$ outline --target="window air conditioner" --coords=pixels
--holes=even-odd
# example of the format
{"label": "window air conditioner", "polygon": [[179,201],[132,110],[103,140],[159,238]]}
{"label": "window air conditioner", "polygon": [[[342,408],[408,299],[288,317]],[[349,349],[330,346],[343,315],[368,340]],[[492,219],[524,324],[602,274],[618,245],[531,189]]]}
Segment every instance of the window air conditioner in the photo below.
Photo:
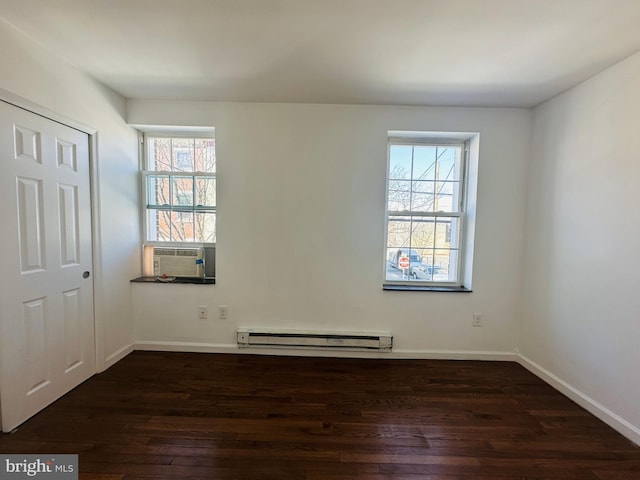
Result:
{"label": "window air conditioner", "polygon": [[175,277],[204,277],[205,273],[204,266],[204,248],[188,248],[154,247],[153,252],[153,272],[154,276],[161,276],[163,275]]}

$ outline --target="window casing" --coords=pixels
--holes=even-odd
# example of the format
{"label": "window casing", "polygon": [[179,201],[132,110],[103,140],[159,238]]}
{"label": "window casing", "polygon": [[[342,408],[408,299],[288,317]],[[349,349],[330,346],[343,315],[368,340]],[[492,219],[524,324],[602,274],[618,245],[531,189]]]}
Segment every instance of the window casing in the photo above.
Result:
{"label": "window casing", "polygon": [[386,246],[384,264],[384,287],[417,287],[464,288],[465,206],[467,173],[468,142],[458,138],[439,139],[425,134],[413,137],[405,135],[397,138],[390,135],[388,143],[388,163],[386,193]]}
{"label": "window casing", "polygon": [[214,137],[205,137],[144,134],[144,169],[142,173],[144,225],[145,244],[170,245],[210,245],[216,243],[216,192],[217,188],[215,142]]}

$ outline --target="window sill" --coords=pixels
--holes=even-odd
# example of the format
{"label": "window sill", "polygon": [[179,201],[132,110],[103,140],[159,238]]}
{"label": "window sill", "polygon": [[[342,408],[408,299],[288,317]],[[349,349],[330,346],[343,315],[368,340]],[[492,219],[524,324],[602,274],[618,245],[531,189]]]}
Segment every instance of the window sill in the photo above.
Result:
{"label": "window sill", "polygon": [[144,283],[167,284],[189,284],[208,285],[215,284],[215,277],[195,278],[189,278],[177,277],[171,281],[160,281],[157,277],[153,276],[143,276],[131,280],[131,283]]}
{"label": "window sill", "polygon": [[472,290],[464,287],[456,286],[448,287],[450,286],[438,286],[416,285],[414,286],[410,285],[388,284],[383,284],[383,290],[394,291],[417,291],[440,292],[447,292],[470,293],[472,292]]}

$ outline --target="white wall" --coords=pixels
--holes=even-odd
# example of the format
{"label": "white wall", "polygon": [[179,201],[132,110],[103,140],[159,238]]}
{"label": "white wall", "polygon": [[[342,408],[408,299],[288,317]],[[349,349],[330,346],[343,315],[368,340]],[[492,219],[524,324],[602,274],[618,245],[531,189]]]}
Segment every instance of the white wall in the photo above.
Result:
{"label": "white wall", "polygon": [[637,209],[640,201],[640,54],[637,54],[535,109],[528,201],[528,220],[526,232],[526,248],[524,312],[519,348],[530,367],[556,384],[635,441],[640,441],[640,384],[637,380],[640,366],[640,223]]}
{"label": "white wall", "polygon": [[139,218],[138,214],[137,145],[135,132],[123,122],[125,103],[123,98],[52,55],[0,19],[0,64],[2,68],[0,75],[0,89],[61,116],[97,129],[97,158],[93,161],[94,173],[99,180],[97,196],[99,203],[97,210],[100,223],[99,240],[101,247],[98,253],[95,275],[99,342],[98,346],[99,361],[114,362],[132,343],[131,308],[129,280],[139,274]]}
{"label": "white wall", "polygon": [[[129,100],[126,107],[130,124],[212,126],[216,128],[219,179],[217,284],[213,286],[133,284],[135,333],[139,346],[203,350],[234,349],[236,327],[278,327],[299,329],[386,330],[393,332],[395,355],[436,356],[452,353],[468,358],[514,353],[521,296],[526,173],[530,144],[531,114],[529,110],[504,109],[421,108],[286,104],[247,104]],[[473,293],[393,292],[382,290],[382,262],[384,247],[384,208],[387,133],[392,130],[480,132],[480,157]],[[229,320],[217,320],[216,308],[220,304],[229,305]],[[484,328],[471,326],[473,311],[486,315]],[[198,320],[197,305],[209,306],[210,320]]]}

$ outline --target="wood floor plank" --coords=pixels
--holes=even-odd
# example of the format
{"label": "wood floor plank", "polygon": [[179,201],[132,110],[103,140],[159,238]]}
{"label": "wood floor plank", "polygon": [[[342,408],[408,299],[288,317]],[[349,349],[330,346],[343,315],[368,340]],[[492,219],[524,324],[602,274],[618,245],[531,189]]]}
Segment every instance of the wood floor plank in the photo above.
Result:
{"label": "wood floor plank", "polygon": [[640,449],[592,415],[514,362],[485,362],[324,358],[146,352],[134,352],[104,373],[96,375],[10,434],[0,434],[0,453],[78,453],[80,460],[80,478],[88,480],[242,479],[315,480],[392,479],[425,480],[640,480]]}

